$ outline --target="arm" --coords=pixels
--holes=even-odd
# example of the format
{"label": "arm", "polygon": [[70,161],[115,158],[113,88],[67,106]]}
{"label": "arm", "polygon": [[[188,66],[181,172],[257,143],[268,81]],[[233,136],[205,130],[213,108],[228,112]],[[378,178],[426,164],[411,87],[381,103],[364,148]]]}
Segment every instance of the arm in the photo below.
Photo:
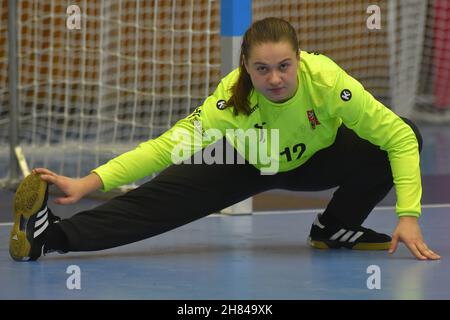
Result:
{"label": "arm", "polygon": [[[421,217],[421,199],[422,193],[419,152],[417,139],[412,129],[397,115],[374,98],[370,93],[366,91],[360,83],[341,70],[336,81],[335,88],[330,92],[329,109],[332,116],[341,118],[344,124],[359,136],[386,151],[388,156],[392,172],[397,197],[396,212],[399,217],[404,216]],[[345,89],[350,90],[352,94],[351,99],[345,102],[339,94]]]}
{"label": "arm", "polygon": [[[105,164],[95,169],[90,172],[97,174],[103,182],[102,191],[106,192],[120,186],[125,185],[160,171],[172,164],[172,151],[177,144],[183,143],[188,144],[194,134],[194,126],[187,118],[179,121],[170,129],[157,138],[141,143],[134,149],[118,156],[109,161]],[[179,132],[184,132],[183,141],[177,141],[173,136]],[[194,153],[194,145],[191,145],[190,151]]]}
{"label": "arm", "polygon": [[[216,106],[219,100],[228,100],[230,96],[230,89],[237,77],[237,69],[221,81],[214,93],[205,100],[203,104],[187,117],[179,121],[170,129],[157,138],[141,143],[134,149],[118,156],[92,171],[88,176],[78,179],[74,179],[62,176],[43,168],[34,169],[33,172],[41,175],[41,179],[54,184],[67,195],[54,201],[59,204],[68,204],[76,202],[88,193],[99,189],[106,192],[116,187],[127,184],[159,171],[172,164],[188,158],[195,152],[220,139],[227,128],[233,126],[233,111],[229,108],[222,111]],[[183,155],[174,157],[174,151],[182,150]],[[210,132],[203,134],[209,129],[214,129],[214,134]]]}
{"label": "arm", "polygon": [[[187,117],[179,121],[170,129],[157,138],[141,143],[138,147],[115,158],[92,171],[99,176],[103,182],[102,191],[108,191],[116,187],[130,183],[160,171],[168,166],[188,158],[196,152],[218,140],[223,134],[226,128],[232,125],[232,110],[228,108],[222,111],[217,108],[217,104],[219,100],[228,100],[230,83],[236,78],[236,71],[228,77],[225,85],[223,79],[214,93],[205,100],[203,104]],[[205,131],[212,129],[221,134],[208,135],[208,139],[203,139]],[[179,157],[178,154],[181,149],[184,156]]]}
{"label": "arm", "polygon": [[[399,242],[404,242],[410,251],[419,259],[439,259],[440,257],[428,248],[423,239],[418,222],[421,212],[421,196],[422,192],[419,159],[419,153],[417,140],[413,131],[403,120],[374,98],[370,93],[366,91],[360,83],[339,69],[334,88],[331,90],[328,102],[330,115],[341,118],[345,125],[356,132],[359,136],[378,146],[387,152],[391,167],[397,196],[396,212],[399,218],[397,226],[393,234],[393,240],[389,252],[394,253]],[[352,95],[351,99],[342,99],[340,93],[345,89],[351,90]]]}

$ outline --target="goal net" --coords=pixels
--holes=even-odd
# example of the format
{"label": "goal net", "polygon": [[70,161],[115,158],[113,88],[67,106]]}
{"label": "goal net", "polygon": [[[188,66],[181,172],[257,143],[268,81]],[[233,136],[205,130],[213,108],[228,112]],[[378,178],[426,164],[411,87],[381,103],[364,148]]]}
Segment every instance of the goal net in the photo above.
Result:
{"label": "goal net", "polygon": [[[362,83],[372,94],[400,115],[419,120],[435,122],[450,122],[450,2],[446,0],[406,0],[372,1],[368,0],[356,1],[339,0],[333,1],[317,1],[299,0],[281,1],[276,4],[269,0],[254,1],[254,20],[270,15],[284,17],[293,23],[299,33],[300,47],[309,51],[317,51],[328,55]],[[380,28],[368,28],[366,21],[376,12],[370,10],[375,2],[378,6],[381,20]]]}
{"label": "goal net", "polygon": [[[89,1],[22,0],[18,2],[18,16],[20,123],[20,142],[30,167],[43,166],[69,176],[81,176],[113,157],[132,148],[140,142],[158,136],[181,118],[187,116],[214,88],[220,76],[219,2],[206,0],[184,1],[143,1],[133,0],[111,1],[107,0]],[[69,28],[67,8],[75,2],[80,9],[80,28]]]}
{"label": "goal net", "polygon": [[[19,140],[30,167],[43,166],[62,174],[74,177],[82,176],[114,156],[131,149],[140,142],[156,137],[187,115],[213,91],[220,79],[220,0],[214,0],[99,0],[95,1],[37,0],[22,0],[17,2],[19,69]],[[374,13],[367,10],[374,1],[358,0],[283,1],[253,0],[253,20],[269,16],[281,17],[290,21],[298,31],[301,49],[320,52],[328,55],[362,83],[372,94],[401,115],[433,121],[449,120],[450,99],[449,78],[449,3],[444,0],[401,0],[377,1],[380,15],[380,29],[368,29],[367,20]],[[7,177],[9,154],[9,116],[7,75],[5,71],[0,74],[0,178]],[[0,0],[0,67],[7,71],[7,0]],[[68,28],[68,7],[75,4],[80,8],[80,28]]]}

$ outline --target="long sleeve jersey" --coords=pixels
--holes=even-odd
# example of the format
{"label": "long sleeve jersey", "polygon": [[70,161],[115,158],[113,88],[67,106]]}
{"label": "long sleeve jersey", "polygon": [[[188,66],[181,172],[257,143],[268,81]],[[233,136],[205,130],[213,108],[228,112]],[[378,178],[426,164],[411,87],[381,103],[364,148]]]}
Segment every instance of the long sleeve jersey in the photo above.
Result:
{"label": "long sleeve jersey", "polygon": [[222,79],[215,91],[193,113],[177,122],[173,127],[158,137],[139,144],[136,148],[117,157],[92,171],[99,175],[103,183],[103,192],[132,182],[159,171],[172,164],[177,163],[225,136],[230,143],[253,165],[260,170],[262,174],[272,174],[292,170],[302,165],[318,151],[328,147],[335,141],[338,128],[344,124],[359,136],[386,151],[390,162],[397,198],[396,211],[399,216],[407,215],[419,217],[421,213],[420,201],[422,192],[419,159],[418,142],[412,129],[399,117],[377,100],[357,81],[326,56],[301,51],[297,72],[298,88],[293,97],[282,103],[273,103],[256,90],[252,90],[249,96],[251,115],[234,115],[233,106],[226,106],[225,102],[231,97],[231,89],[240,74],[238,68]]}

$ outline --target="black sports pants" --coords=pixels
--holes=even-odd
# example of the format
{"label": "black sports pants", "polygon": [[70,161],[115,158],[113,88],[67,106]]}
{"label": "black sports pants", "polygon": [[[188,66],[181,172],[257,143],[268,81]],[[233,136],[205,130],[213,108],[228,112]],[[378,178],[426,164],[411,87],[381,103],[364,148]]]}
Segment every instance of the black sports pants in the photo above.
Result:
{"label": "black sports pants", "polygon": [[[183,164],[170,166],[152,180],[125,194],[112,199],[90,210],[81,212],[68,219],[61,221],[59,225],[67,237],[69,251],[87,251],[105,249],[131,243],[157,235],[213,213],[261,192],[273,189],[283,189],[299,191],[317,191],[338,187],[323,214],[324,219],[340,223],[348,227],[361,225],[371,211],[387,194],[393,186],[393,180],[387,153],[369,142],[360,138],[351,130],[342,125],[339,129],[335,143],[329,147],[318,152],[303,165],[292,171],[270,175],[261,175],[259,171],[249,163],[232,165],[218,164]],[[420,150],[422,146],[422,138],[416,126],[408,120],[404,119],[413,129],[417,137]]]}

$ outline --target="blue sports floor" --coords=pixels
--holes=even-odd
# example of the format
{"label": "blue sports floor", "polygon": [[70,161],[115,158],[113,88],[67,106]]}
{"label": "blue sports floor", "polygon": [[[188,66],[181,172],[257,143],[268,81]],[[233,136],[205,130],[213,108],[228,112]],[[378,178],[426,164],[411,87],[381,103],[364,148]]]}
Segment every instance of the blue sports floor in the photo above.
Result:
{"label": "blue sports floor", "polygon": [[[18,263],[11,260],[8,251],[8,236],[11,225],[0,225],[0,299],[203,299],[276,300],[317,299],[450,299],[450,219],[447,218],[450,206],[424,207],[421,227],[427,244],[443,257],[440,261],[417,261],[404,245],[400,244],[396,253],[340,250],[320,250],[309,248],[306,239],[316,212],[310,211],[279,213],[262,213],[249,216],[224,216],[212,215],[162,235],[133,244],[109,250],[86,253],[50,254],[35,262]],[[365,225],[382,232],[392,233],[397,218],[392,208],[378,208],[370,215]]]}
{"label": "blue sports floor", "polygon": [[[159,236],[115,249],[86,253],[50,254],[35,262],[18,263],[9,258],[8,245],[11,224],[13,191],[0,189],[0,299],[43,299],[76,300],[80,299],[225,300],[296,300],[303,299],[326,300],[362,299],[413,300],[450,299],[450,125],[432,126],[423,125],[424,149],[421,155],[421,166],[423,178],[423,213],[420,222],[426,243],[443,258],[438,261],[417,261],[404,245],[400,244],[396,253],[341,250],[318,250],[309,248],[306,241],[310,226],[320,209],[285,212],[280,209],[282,203],[273,203],[271,208],[279,206],[275,211],[243,216],[212,215]],[[364,225],[377,231],[392,234],[397,221],[394,210],[395,194],[391,192],[371,214]],[[75,206],[52,206],[56,215],[67,217],[76,212],[94,206],[96,201],[85,199]],[[330,192],[309,193],[325,203],[330,196]],[[300,195],[289,193],[300,205],[304,204]]]}

